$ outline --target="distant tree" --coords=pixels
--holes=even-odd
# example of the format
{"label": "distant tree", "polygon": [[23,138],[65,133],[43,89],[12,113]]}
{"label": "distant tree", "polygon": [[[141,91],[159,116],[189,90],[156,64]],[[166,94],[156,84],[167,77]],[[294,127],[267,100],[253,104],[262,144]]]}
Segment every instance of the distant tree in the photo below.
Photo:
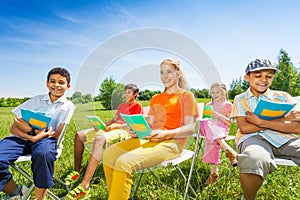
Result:
{"label": "distant tree", "polygon": [[83,95],[82,94],[80,91],[76,91],[72,96],[71,98],[74,99],[78,99],[82,98]]}
{"label": "distant tree", "polygon": [[292,95],[292,96],[296,96],[300,95],[300,77],[299,72],[294,66],[290,59],[288,54],[285,50],[281,49],[278,58],[278,65],[277,67],[280,71],[277,72],[275,76],[272,84],[271,89],[285,91]]}
{"label": "distant tree", "polygon": [[248,82],[244,79],[243,79],[241,84],[241,88],[244,92],[245,91],[248,89],[250,85],[249,86],[249,82]]}
{"label": "distant tree", "polygon": [[114,109],[116,109],[120,103],[124,101],[122,97],[124,85],[116,82],[112,77],[108,77],[110,78],[106,78],[102,83],[99,90],[100,92],[98,98],[105,109],[109,110]]}
{"label": "distant tree", "polygon": [[238,79],[233,79],[232,83],[230,84],[230,88],[228,92],[228,98],[230,99],[234,99],[235,96],[245,91],[246,88],[247,90],[246,84],[247,86],[247,82],[243,81],[241,77]]}
{"label": "distant tree", "polygon": [[81,104],[88,103],[93,101],[93,98],[91,94],[89,94],[83,95],[81,92],[77,91],[71,96],[70,100],[74,103],[76,104],[81,103]]}
{"label": "distant tree", "polygon": [[86,94],[86,96],[85,94],[83,98],[88,104],[88,102],[92,102],[93,100],[93,98],[91,94]]}
{"label": "distant tree", "polygon": [[6,100],[3,96],[1,99],[0,97],[0,107],[15,107],[19,105],[29,99],[28,97],[22,98],[16,98],[8,97]]}
{"label": "distant tree", "polygon": [[209,96],[209,90],[207,89],[201,89],[203,90],[199,89],[192,88],[190,91],[193,92],[196,98],[208,98]]}
{"label": "distant tree", "polygon": [[156,94],[158,94],[162,92],[158,90],[154,91],[151,91],[147,89],[143,90],[145,91],[140,91],[138,96],[137,98],[138,100],[147,101],[151,100],[152,97]]}

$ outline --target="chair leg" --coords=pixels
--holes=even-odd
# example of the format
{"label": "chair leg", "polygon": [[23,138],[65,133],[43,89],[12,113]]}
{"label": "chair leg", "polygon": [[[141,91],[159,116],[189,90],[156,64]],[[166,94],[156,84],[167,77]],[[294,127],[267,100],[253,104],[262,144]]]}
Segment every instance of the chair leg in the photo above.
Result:
{"label": "chair leg", "polygon": [[132,197],[132,200],[134,200],[139,186],[141,180],[145,170],[144,168],[141,172],[136,184]]}
{"label": "chair leg", "polygon": [[[27,179],[31,182],[31,186],[30,186],[28,191],[27,192],[23,197],[23,199],[27,200],[28,198],[29,200],[32,190],[33,192],[34,187],[35,187],[33,183],[33,179],[32,176],[31,176],[24,170],[17,165],[13,163],[13,164],[10,165],[14,168],[14,169],[20,173]],[[56,200],[60,200],[60,198],[58,197],[48,189],[47,191],[47,195],[52,199]],[[55,175],[52,177],[62,184],[69,190],[69,187],[65,185],[63,181],[56,176]]]}
{"label": "chair leg", "polygon": [[203,140],[203,138],[200,138],[200,145],[199,142],[199,136],[197,136],[196,141],[195,151],[192,161],[192,166],[191,164],[189,175],[186,182],[186,186],[184,194],[184,200],[186,200],[189,189],[190,188],[191,188],[195,196],[196,196],[196,192],[194,190],[190,185],[190,183],[193,172],[196,161],[197,160],[199,151],[200,151]]}
{"label": "chair leg", "polygon": [[54,179],[61,184],[62,184],[69,192],[70,188],[68,185],[66,185],[64,181],[63,181],[54,174],[53,176],[53,180]]}

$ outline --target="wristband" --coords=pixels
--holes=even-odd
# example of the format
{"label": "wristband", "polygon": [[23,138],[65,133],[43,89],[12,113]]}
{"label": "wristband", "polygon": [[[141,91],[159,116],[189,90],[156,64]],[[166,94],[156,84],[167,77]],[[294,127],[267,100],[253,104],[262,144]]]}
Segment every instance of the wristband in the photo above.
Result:
{"label": "wristband", "polygon": [[28,135],[35,136],[36,135],[35,132],[36,129],[33,127],[32,127],[31,131],[27,132]]}

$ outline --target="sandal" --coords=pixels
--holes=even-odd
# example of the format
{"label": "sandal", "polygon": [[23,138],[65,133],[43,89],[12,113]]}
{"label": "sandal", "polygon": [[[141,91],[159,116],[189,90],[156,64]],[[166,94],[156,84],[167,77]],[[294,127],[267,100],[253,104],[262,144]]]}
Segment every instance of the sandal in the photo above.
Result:
{"label": "sandal", "polygon": [[237,154],[233,149],[226,149],[225,151],[226,155],[229,159],[230,161],[230,165],[234,167],[237,166],[238,162],[236,158]]}
{"label": "sandal", "polygon": [[212,184],[216,183],[219,176],[219,173],[215,172],[217,173],[211,173],[206,181],[206,184]]}

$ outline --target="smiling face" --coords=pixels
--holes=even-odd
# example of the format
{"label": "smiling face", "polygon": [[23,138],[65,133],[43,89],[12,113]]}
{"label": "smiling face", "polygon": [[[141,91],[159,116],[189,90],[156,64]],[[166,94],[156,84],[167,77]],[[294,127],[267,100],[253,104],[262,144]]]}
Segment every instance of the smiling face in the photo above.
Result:
{"label": "smiling face", "polygon": [[178,84],[179,76],[178,70],[176,70],[174,66],[170,63],[164,62],[166,63],[161,64],[160,69],[160,78],[162,83],[165,87],[167,92],[176,92],[179,88]]}
{"label": "smiling face", "polygon": [[224,90],[220,89],[220,87],[212,87],[210,92],[211,94],[211,96],[214,102],[221,102],[225,100],[226,99],[226,95]]}
{"label": "smiling face", "polygon": [[137,92],[135,92],[131,89],[126,89],[124,92],[124,94],[126,102],[131,103],[133,103],[134,102],[137,95]]}
{"label": "smiling face", "polygon": [[273,79],[274,79],[275,71],[270,69],[266,69],[268,70],[263,70],[251,72],[248,74],[244,76],[245,80],[250,83],[250,89],[254,96],[259,97],[259,95],[265,93],[267,89],[271,86]]}
{"label": "smiling face", "polygon": [[49,90],[50,94],[50,98],[52,101],[53,102],[60,98],[62,96],[63,96],[66,91],[70,88],[70,84],[68,84],[67,78],[58,74],[51,74],[49,78],[49,79],[46,84]]}

